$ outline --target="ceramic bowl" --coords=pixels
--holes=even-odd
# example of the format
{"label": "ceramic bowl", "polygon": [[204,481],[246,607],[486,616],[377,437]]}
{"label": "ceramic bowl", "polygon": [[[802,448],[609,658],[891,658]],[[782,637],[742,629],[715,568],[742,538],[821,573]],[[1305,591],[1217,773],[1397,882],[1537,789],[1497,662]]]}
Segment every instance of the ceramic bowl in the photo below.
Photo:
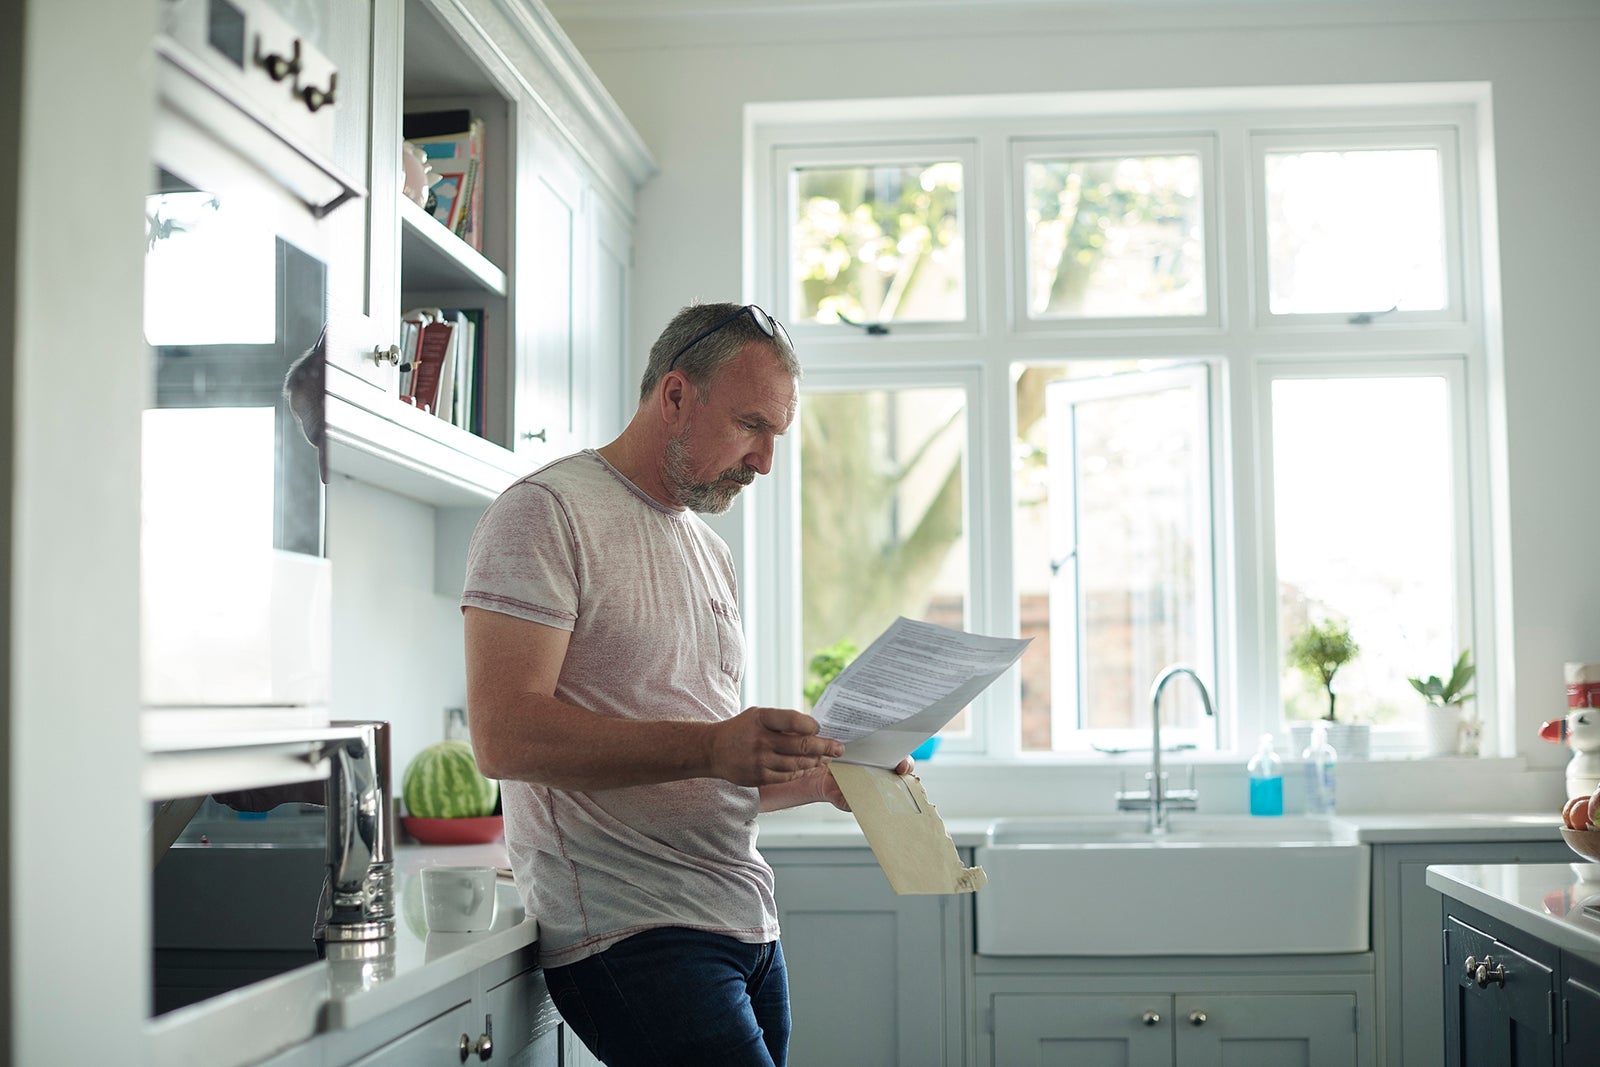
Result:
{"label": "ceramic bowl", "polygon": [[503,833],[503,815],[494,815],[483,817],[455,818],[424,818],[404,815],[401,820],[404,829],[419,842],[426,844],[468,844],[491,843],[499,839]]}
{"label": "ceramic bowl", "polygon": [[1592,862],[1600,862],[1600,830],[1575,830],[1562,827],[1561,832],[1563,837],[1572,850]]}

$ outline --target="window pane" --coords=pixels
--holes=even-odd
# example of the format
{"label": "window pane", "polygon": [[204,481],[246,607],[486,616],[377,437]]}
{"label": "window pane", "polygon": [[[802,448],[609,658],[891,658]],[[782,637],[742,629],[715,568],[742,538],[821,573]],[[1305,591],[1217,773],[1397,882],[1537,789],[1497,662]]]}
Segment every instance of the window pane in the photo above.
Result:
{"label": "window pane", "polygon": [[[806,394],[800,407],[803,653],[805,660],[845,639],[862,650],[899,615],[959,629],[966,628],[968,577],[965,506],[966,397],[957,388],[909,388],[897,390]],[[968,728],[964,711],[944,731],[957,733]]]}
{"label": "window pane", "polygon": [[1036,160],[1025,163],[1029,314],[1034,318],[1188,316],[1205,313],[1206,301],[1200,159],[1194,155],[1146,157]]}
{"label": "window pane", "polygon": [[[1108,743],[1148,744],[1148,690],[1160,670],[1175,661],[1187,662],[1209,676],[1212,642],[1210,522],[1205,375],[1200,367],[1159,369],[1107,375],[1105,365],[1082,369],[1028,365],[1017,377],[1018,434],[1015,469],[1017,585],[1022,636],[1036,638],[1022,658],[1021,748],[1029,752],[1074,747],[1073,732],[1093,729]],[[1192,690],[1180,685],[1163,698],[1163,726],[1212,731]],[[1135,731],[1130,737],[1108,737],[1106,731]]]}
{"label": "window pane", "polygon": [[793,172],[791,313],[796,321],[837,322],[840,315],[855,322],[958,321],[966,317],[965,251],[962,218],[963,171],[959,162],[925,164],[802,168]]}
{"label": "window pane", "polygon": [[1448,386],[1443,377],[1416,377],[1274,380],[1271,388],[1276,541],[1283,701],[1288,719],[1308,719],[1327,713],[1327,694],[1285,663],[1285,649],[1307,623],[1337,620],[1347,624],[1361,651],[1334,678],[1335,707],[1341,721],[1401,722],[1421,705],[1406,676],[1446,673],[1460,651],[1456,636],[1454,502]]}
{"label": "window pane", "polygon": [[1268,153],[1265,160],[1271,313],[1278,314],[1441,309],[1447,305],[1443,214],[1439,153],[1433,149],[1401,149]]}

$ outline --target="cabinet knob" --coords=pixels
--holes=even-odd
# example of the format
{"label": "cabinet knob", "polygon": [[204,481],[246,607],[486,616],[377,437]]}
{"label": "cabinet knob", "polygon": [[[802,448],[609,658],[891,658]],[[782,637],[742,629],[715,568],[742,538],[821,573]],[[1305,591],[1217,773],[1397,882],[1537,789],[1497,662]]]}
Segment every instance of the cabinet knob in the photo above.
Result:
{"label": "cabinet knob", "polygon": [[1205,1011],[1197,1009],[1191,1011],[1188,1016],[1188,1019],[1191,1024],[1198,1027],[1204,1025],[1208,1020],[1208,1015]]}
{"label": "cabinet knob", "polygon": [[536,432],[525,431],[522,435],[525,440],[537,440],[541,442],[546,442],[547,438],[547,429],[542,429]]}
{"label": "cabinet knob", "polygon": [[1142,1024],[1148,1027],[1152,1027],[1158,1025],[1161,1021],[1161,1015],[1155,1011],[1148,1010],[1142,1013],[1141,1020]]}
{"label": "cabinet knob", "polygon": [[1491,981],[1496,982],[1500,988],[1504,988],[1506,983],[1506,969],[1503,963],[1495,964],[1491,956],[1486,956],[1471,974],[1479,988],[1486,988]]}
{"label": "cabinet knob", "polygon": [[398,344],[391,344],[388,348],[374,347],[372,357],[377,364],[389,363],[397,366],[400,361],[400,348]]}
{"label": "cabinet knob", "polygon": [[459,1043],[459,1053],[461,1062],[465,1063],[472,1054],[476,1054],[480,1062],[486,1062],[491,1059],[493,1052],[493,1045],[491,1037],[487,1034],[480,1035],[475,1043],[467,1034],[462,1034]]}

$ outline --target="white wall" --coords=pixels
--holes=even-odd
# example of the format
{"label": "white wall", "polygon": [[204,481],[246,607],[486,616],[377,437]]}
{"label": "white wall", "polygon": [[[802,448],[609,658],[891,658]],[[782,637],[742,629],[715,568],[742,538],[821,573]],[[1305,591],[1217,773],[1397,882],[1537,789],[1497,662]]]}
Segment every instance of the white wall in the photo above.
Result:
{"label": "white wall", "polygon": [[[1600,224],[1591,193],[1600,167],[1600,62],[1600,9],[1592,3],[1472,4],[1471,10],[1540,11],[1539,17],[1445,15],[1442,21],[1346,5],[1243,5],[1249,24],[1227,10],[1135,5],[1112,17],[1093,5],[981,3],[977,14],[929,4],[919,17],[883,15],[893,5],[866,5],[849,15],[757,4],[761,17],[722,16],[712,21],[604,19],[605,4],[552,3],[558,18],[647,143],[662,169],[640,194],[633,352],[642,354],[673,310],[692,299],[735,299],[742,294],[742,107],[747,102],[995,93],[1317,84],[1487,81],[1491,84],[1503,319],[1507,508],[1511,666],[1516,712],[1514,747],[1534,768],[1559,768],[1571,753],[1536,739],[1538,724],[1564,711],[1563,662],[1600,660],[1600,502],[1590,465],[1599,455],[1591,413],[1600,389],[1600,358],[1588,308],[1595,302]],[[737,520],[721,527],[738,539]]]}
{"label": "white wall", "polygon": [[439,594],[435,587],[435,509],[429,505],[335,474],[328,491],[328,553],[333,562],[333,715],[340,719],[373,719],[389,721],[394,794],[399,796],[399,779],[411,757],[424,746],[444,737],[444,708],[465,706],[465,674],[459,593]]}

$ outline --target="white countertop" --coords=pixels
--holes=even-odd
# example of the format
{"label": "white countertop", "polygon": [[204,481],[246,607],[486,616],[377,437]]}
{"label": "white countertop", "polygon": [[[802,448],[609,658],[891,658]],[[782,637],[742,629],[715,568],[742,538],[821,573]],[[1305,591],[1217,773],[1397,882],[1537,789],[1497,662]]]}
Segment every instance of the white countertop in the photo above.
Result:
{"label": "white countertop", "polygon": [[1557,948],[1600,964],[1600,864],[1581,862],[1548,864],[1448,865],[1429,866],[1425,878],[1427,886]]}
{"label": "white countertop", "polygon": [[[1360,843],[1374,844],[1492,841],[1559,840],[1560,814],[1470,813],[1410,813],[1339,815],[1339,820],[1356,826]],[[762,849],[808,849],[866,847],[866,840],[851,815],[814,806],[761,816],[758,843]],[[992,817],[957,817],[944,819],[946,828],[958,848],[984,844],[989,827],[997,820]],[[1139,826],[1145,816],[1141,813],[1128,813],[1129,826]],[[1174,825],[1180,825],[1185,813],[1173,814]],[[1071,819],[1071,815],[1051,815],[1052,819]]]}
{"label": "white countertop", "polygon": [[496,915],[491,929],[479,933],[447,934],[429,932],[423,910],[418,872],[432,865],[477,865],[507,868],[509,863],[503,842],[486,845],[429,846],[400,845],[395,855],[396,936],[367,955],[343,946],[330,946],[329,958],[169,1013],[149,1022],[151,1064],[220,1067],[251,1063],[325,1033],[357,1027],[512,954],[528,950],[537,943],[537,921],[528,917],[508,876],[497,885]]}

